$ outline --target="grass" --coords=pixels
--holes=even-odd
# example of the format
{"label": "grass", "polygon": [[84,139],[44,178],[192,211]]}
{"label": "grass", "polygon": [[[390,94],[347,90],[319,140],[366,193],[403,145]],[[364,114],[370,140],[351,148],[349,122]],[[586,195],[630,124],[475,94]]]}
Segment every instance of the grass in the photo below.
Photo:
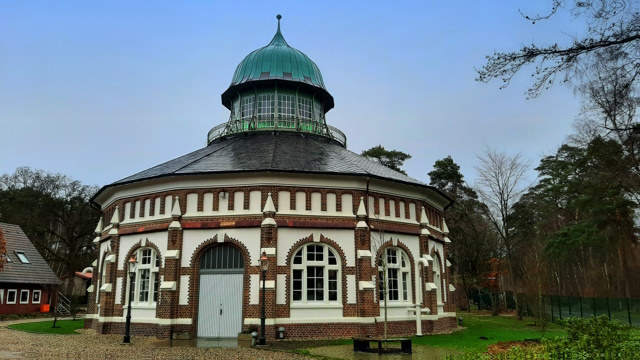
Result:
{"label": "grass", "polygon": [[[542,338],[542,334],[539,328],[535,327],[531,318],[526,318],[519,322],[515,316],[485,316],[466,314],[457,314],[463,317],[463,325],[467,329],[450,334],[436,335],[430,335],[422,337],[414,337],[412,342],[414,345],[433,346],[451,348],[473,353],[485,352],[488,345],[499,342],[514,341],[521,341],[527,339],[538,339]],[[543,337],[550,338],[566,335],[566,332],[561,326],[549,323]]]}
{"label": "grass", "polygon": [[8,328],[19,330],[27,332],[39,333],[56,334],[75,334],[75,330],[82,329],[84,326],[84,319],[79,319],[75,320],[58,320],[56,323],[56,328],[52,328],[53,321],[36,322],[28,323],[24,323],[9,325]]}

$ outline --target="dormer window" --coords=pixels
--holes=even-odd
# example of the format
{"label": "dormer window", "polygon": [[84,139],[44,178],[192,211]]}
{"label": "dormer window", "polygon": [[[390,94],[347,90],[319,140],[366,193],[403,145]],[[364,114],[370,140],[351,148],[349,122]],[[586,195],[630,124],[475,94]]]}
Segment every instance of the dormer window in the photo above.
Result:
{"label": "dormer window", "polygon": [[25,264],[29,264],[30,262],[28,258],[24,252],[22,251],[15,251],[16,256],[17,256],[21,263]]}

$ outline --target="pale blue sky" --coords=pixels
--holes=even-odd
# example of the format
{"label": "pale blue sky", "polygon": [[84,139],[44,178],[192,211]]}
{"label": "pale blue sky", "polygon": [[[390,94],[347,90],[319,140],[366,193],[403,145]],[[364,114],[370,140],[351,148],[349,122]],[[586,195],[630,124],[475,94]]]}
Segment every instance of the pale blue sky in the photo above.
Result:
{"label": "pale blue sky", "polygon": [[406,152],[414,156],[403,166],[410,176],[426,182],[435,160],[451,155],[469,182],[473,182],[476,157],[487,146],[511,152],[521,151],[537,165],[541,155],[552,153],[572,131],[571,124],[579,112],[579,100],[569,87],[557,85],[537,99],[526,100],[524,94],[531,81],[531,70],[521,73],[506,90],[499,90],[500,82],[477,83],[474,68],[483,66],[485,56],[496,50],[516,50],[521,43],[569,43],[572,35],[581,35],[583,23],[564,12],[534,26],[522,18],[518,9],[532,13],[547,11],[550,1],[527,2],[510,0],[385,2],[307,1],[214,2],[210,1],[0,1],[0,173],[11,173],[20,165],[66,174],[87,184],[104,185],[205,146],[207,130],[228,119],[228,111],[220,104],[220,94],[228,87],[236,66],[248,53],[268,43],[276,30],[275,14],[282,13],[282,32],[289,44],[305,53],[318,65],[336,105],[327,115],[327,123],[341,129],[348,137],[348,149],[358,153],[377,144]]}

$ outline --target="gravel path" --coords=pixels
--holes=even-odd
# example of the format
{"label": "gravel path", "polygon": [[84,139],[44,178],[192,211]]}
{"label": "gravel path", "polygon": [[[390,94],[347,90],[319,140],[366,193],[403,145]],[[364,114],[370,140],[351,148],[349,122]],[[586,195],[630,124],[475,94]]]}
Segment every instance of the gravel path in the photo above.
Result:
{"label": "gravel path", "polygon": [[[132,345],[122,345],[122,335],[98,335],[92,330],[80,330],[78,335],[57,335],[29,333],[8,329],[7,325],[26,321],[6,321],[0,322],[0,359],[92,359],[236,359],[310,359],[302,355],[263,350],[243,348],[232,349],[222,348],[167,347],[159,347],[159,341],[151,337],[132,337]],[[47,319],[36,319],[35,321],[44,321]]]}

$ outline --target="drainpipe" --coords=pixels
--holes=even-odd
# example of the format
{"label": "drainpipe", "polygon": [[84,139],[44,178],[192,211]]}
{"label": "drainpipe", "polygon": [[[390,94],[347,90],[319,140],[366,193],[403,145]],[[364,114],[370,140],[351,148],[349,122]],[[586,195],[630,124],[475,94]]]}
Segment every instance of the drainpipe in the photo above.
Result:
{"label": "drainpipe", "polygon": [[[417,260],[419,269],[422,263],[422,268],[418,275],[416,273],[416,302],[415,306],[416,320],[416,336],[423,336],[422,332],[421,321],[421,305],[423,301],[423,289],[422,274],[424,271],[424,269],[428,267],[428,261],[421,257]],[[418,293],[418,283],[420,290]]]}

